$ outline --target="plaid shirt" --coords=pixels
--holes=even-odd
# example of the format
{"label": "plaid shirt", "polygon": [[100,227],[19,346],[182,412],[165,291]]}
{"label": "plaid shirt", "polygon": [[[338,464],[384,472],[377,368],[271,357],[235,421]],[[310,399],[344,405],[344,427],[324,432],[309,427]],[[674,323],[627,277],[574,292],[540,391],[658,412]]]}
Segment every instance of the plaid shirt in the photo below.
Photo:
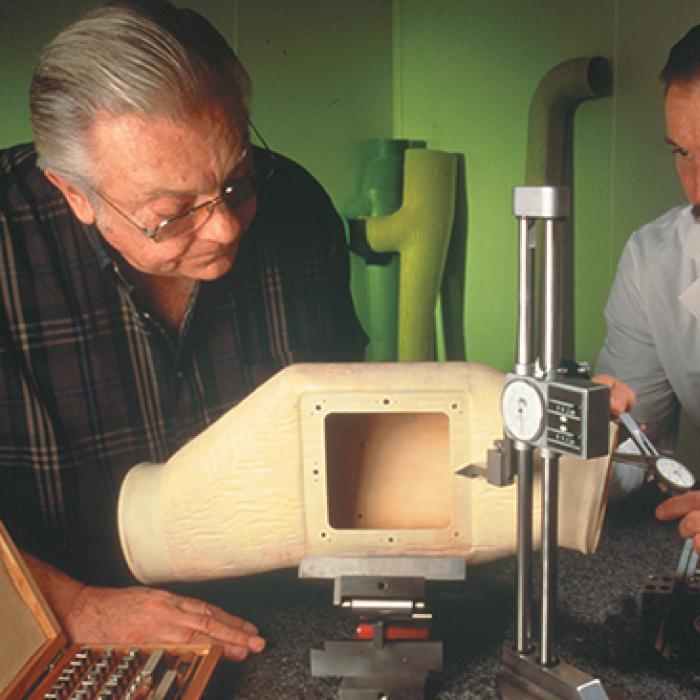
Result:
{"label": "plaid shirt", "polygon": [[0,515],[18,544],[86,581],[118,583],[125,571],[116,533],[115,503],[121,480],[130,467],[142,461],[162,461],[282,367],[294,362],[361,359],[366,339],[355,316],[349,293],[347,255],[340,221],[322,187],[299,166],[279,156],[274,174],[258,198],[258,214],[242,240],[233,270],[218,280],[198,284],[177,338],[140,304],[120,270],[127,264],[108,246],[94,226],[84,226],[74,217],[65,200],[36,166],[36,153],[29,144],[0,152]]}

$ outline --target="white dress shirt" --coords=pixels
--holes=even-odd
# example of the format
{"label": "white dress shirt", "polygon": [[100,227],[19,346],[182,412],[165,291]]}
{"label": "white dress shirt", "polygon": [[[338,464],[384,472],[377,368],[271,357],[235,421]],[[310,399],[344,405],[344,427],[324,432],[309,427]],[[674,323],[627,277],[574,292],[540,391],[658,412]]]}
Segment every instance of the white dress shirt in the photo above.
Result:
{"label": "white dress shirt", "polygon": [[595,372],[613,375],[628,383],[637,393],[637,402],[634,413],[639,422],[648,424],[647,432],[659,447],[673,447],[677,433],[679,405],[683,407],[692,423],[700,430],[700,225],[692,216],[690,204],[672,209],[633,233],[625,246],[605,311],[608,329],[605,344],[599,356]]}

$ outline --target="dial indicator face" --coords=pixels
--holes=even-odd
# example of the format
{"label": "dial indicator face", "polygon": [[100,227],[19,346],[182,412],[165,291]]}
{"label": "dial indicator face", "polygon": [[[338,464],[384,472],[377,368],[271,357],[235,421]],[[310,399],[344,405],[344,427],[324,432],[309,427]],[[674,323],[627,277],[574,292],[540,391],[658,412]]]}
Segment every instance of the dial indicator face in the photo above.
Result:
{"label": "dial indicator face", "polygon": [[659,457],[656,461],[656,470],[658,474],[667,485],[672,489],[680,492],[689,490],[695,485],[695,478],[692,472],[686,466],[674,459],[667,457]]}
{"label": "dial indicator face", "polygon": [[507,384],[503,392],[501,400],[501,409],[503,422],[506,429],[516,440],[529,441],[538,438],[542,431],[544,422],[544,405],[542,397],[538,389],[528,381],[516,379]]}

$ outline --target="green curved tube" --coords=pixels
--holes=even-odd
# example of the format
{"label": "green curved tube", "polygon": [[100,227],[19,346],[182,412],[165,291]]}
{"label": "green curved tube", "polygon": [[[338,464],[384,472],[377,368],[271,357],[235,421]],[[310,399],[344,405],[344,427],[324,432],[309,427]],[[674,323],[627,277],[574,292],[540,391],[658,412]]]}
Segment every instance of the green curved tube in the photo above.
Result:
{"label": "green curved tube", "polygon": [[407,140],[399,139],[369,139],[366,144],[367,160],[358,196],[344,209],[344,215],[348,218],[359,218],[371,216],[384,216],[392,213],[400,207],[402,190],[404,153],[411,143]]}
{"label": "green curved tube", "polygon": [[454,222],[445,264],[440,295],[440,315],[437,321],[438,332],[442,332],[444,355],[446,361],[466,361],[465,308],[465,282],[467,258],[467,225],[466,181],[464,155],[458,154],[457,159],[456,196]]}
{"label": "green curved tube", "polygon": [[[397,309],[399,266],[398,256],[394,254],[384,265],[369,263],[362,256],[350,251],[351,277],[351,292],[358,317],[370,340],[365,351],[365,361],[391,361],[397,358]],[[367,144],[368,158],[358,196],[344,210],[345,219],[360,219],[391,214],[401,206],[404,153],[411,143],[407,140],[389,139],[370,139]]]}
{"label": "green curved tube", "polygon": [[405,154],[403,198],[401,208],[389,216],[369,218],[367,222],[367,240],[372,249],[378,252],[398,251],[400,258],[398,313],[398,361],[422,361],[434,359],[435,349],[435,331],[434,314],[454,219],[455,205],[457,155],[422,149],[408,149]]}

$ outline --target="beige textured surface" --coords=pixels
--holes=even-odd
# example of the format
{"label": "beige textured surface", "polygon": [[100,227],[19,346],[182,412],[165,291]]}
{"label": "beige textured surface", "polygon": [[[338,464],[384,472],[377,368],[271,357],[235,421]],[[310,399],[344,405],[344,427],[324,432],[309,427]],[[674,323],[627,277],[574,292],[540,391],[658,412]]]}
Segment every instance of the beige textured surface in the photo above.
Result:
{"label": "beige textured surface", "polygon": [[[454,473],[467,463],[484,463],[487,448],[502,434],[499,406],[503,375],[485,366],[466,363],[366,363],[297,365],[284,369],[162,465],[140,465],[130,470],[120,493],[119,524],[124,554],[134,574],[144,582],[220,578],[296,565],[304,554],[459,555],[474,563],[506,556],[515,550],[515,486],[499,488]],[[608,459],[583,462],[566,458],[561,463],[559,540],[561,544],[588,553],[595,548],[601,524],[608,471]],[[535,530],[539,525],[539,496],[535,494]]]}

